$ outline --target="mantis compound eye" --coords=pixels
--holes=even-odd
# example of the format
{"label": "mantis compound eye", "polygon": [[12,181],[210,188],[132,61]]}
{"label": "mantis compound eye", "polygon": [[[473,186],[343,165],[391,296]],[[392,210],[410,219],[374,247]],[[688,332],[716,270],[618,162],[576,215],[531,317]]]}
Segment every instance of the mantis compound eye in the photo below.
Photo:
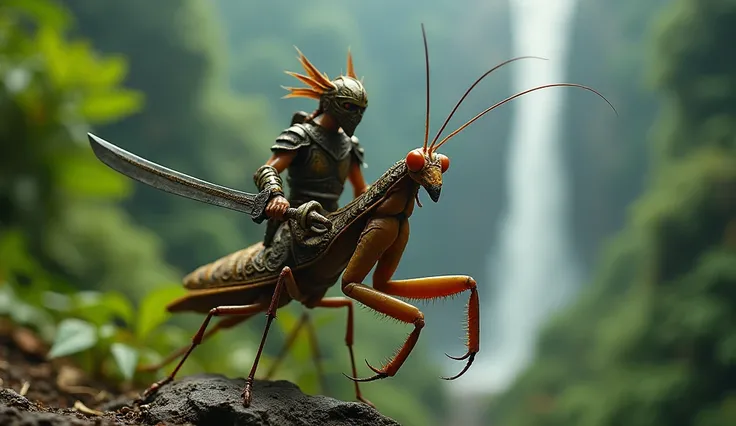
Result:
{"label": "mantis compound eye", "polygon": [[440,161],[441,169],[442,173],[444,173],[448,170],[450,163],[450,161],[448,157],[442,154],[437,154],[437,158],[438,157]]}
{"label": "mantis compound eye", "polygon": [[425,163],[425,157],[419,148],[408,153],[406,159],[407,168],[413,172],[418,172],[424,167]]}

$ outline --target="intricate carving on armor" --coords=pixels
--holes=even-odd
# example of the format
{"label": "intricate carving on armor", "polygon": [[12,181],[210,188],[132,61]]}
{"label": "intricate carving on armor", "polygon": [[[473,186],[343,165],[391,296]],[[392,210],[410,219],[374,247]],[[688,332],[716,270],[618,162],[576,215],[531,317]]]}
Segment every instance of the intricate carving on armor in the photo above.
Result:
{"label": "intricate carving on armor", "polygon": [[271,244],[267,247],[261,250],[246,263],[246,276],[264,272],[268,275],[278,272],[283,268],[288,257],[291,238],[289,227],[282,223],[278,229]]}
{"label": "intricate carving on armor", "polygon": [[399,181],[407,176],[407,170],[404,160],[398,162],[385,173],[362,195],[335,212],[327,214],[332,223],[332,229],[319,235],[301,225],[298,218],[281,223],[270,246],[266,247],[259,243],[233,253],[197,269],[184,278],[184,286],[188,289],[201,289],[223,287],[256,282],[274,277],[286,264],[298,268],[317,259],[334,239],[356,220],[383,199]]}
{"label": "intricate carving on armor", "polygon": [[292,243],[291,233],[288,224],[284,222],[277,231],[272,244],[268,247],[264,247],[261,242],[228,255],[195,270],[184,279],[184,286],[188,289],[199,289],[227,287],[268,278],[279,272],[285,265],[289,263]]}

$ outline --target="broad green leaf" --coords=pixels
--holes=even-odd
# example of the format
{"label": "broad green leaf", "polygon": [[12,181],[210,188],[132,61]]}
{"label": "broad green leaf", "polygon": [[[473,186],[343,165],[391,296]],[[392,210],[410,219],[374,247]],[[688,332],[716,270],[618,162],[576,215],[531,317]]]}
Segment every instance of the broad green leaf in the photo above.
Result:
{"label": "broad green leaf", "polygon": [[44,291],[41,297],[43,305],[45,308],[57,311],[64,312],[68,311],[72,304],[71,297],[65,294],[60,293],[52,291]]}
{"label": "broad green leaf", "polygon": [[80,292],[74,296],[75,305],[74,310],[75,315],[98,325],[101,325],[113,320],[117,317],[129,324],[134,321],[133,314],[133,307],[126,297],[120,293],[111,291],[106,293],[90,292]]}
{"label": "broad green leaf", "polygon": [[8,283],[4,283],[0,288],[0,315],[10,317],[15,323],[32,327],[38,331],[45,334],[48,330],[48,328],[53,326],[54,321],[51,315],[46,311],[24,301],[19,296]]}
{"label": "broad green leaf", "polygon": [[166,310],[166,306],[175,299],[185,294],[185,289],[178,285],[170,285],[164,287],[152,290],[145,296],[140,305],[138,315],[136,326],[136,335],[138,339],[143,340],[149,335],[149,333],[167,320],[169,315]]}
{"label": "broad green leaf", "polygon": [[99,338],[105,340],[114,337],[118,330],[118,328],[111,324],[106,324],[99,327]]}
{"label": "broad green leaf", "polygon": [[143,96],[139,92],[124,90],[120,90],[115,92],[104,92],[87,95],[82,101],[80,108],[83,116],[94,123],[104,123],[118,119],[118,118],[138,111],[143,106]]}
{"label": "broad green leaf", "polygon": [[103,302],[110,312],[118,316],[128,324],[132,324],[134,321],[134,311],[133,306],[129,300],[122,294],[117,292],[106,292],[103,297]]}
{"label": "broad green leaf", "polygon": [[140,353],[134,348],[121,343],[113,343],[111,346],[111,352],[119,368],[125,379],[130,380],[134,375]]}
{"label": "broad green leaf", "polygon": [[94,325],[88,322],[72,318],[64,320],[60,323],[51,349],[48,355],[49,359],[69,355],[83,351],[92,347],[96,344],[98,339],[97,330]]}

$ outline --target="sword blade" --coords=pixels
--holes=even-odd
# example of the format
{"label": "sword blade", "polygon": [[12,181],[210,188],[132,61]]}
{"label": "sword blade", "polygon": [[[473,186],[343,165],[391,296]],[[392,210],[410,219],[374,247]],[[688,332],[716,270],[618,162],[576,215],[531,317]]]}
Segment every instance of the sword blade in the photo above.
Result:
{"label": "sword blade", "polygon": [[88,138],[93,151],[102,162],[111,168],[133,179],[163,191],[202,202],[249,214],[254,218],[262,219],[270,195],[267,190],[257,194],[247,193],[205,181],[165,167],[135,155],[116,146],[88,132]]}

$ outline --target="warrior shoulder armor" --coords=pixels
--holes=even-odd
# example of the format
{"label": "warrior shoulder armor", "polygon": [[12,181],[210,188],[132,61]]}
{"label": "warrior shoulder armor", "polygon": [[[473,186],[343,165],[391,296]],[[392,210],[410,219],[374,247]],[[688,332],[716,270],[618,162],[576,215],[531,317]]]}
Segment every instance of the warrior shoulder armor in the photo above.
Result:
{"label": "warrior shoulder armor", "polygon": [[365,156],[364,148],[360,145],[359,140],[356,136],[351,136],[351,150],[353,154],[356,158],[359,164],[365,166],[364,154]]}
{"label": "warrior shoulder armor", "polygon": [[284,130],[276,139],[274,144],[271,148],[272,151],[283,150],[291,151],[299,149],[299,148],[310,144],[310,139],[303,124],[297,123]]}
{"label": "warrior shoulder armor", "polygon": [[290,125],[299,124],[304,123],[309,115],[306,112],[302,111],[298,111],[293,114]]}

